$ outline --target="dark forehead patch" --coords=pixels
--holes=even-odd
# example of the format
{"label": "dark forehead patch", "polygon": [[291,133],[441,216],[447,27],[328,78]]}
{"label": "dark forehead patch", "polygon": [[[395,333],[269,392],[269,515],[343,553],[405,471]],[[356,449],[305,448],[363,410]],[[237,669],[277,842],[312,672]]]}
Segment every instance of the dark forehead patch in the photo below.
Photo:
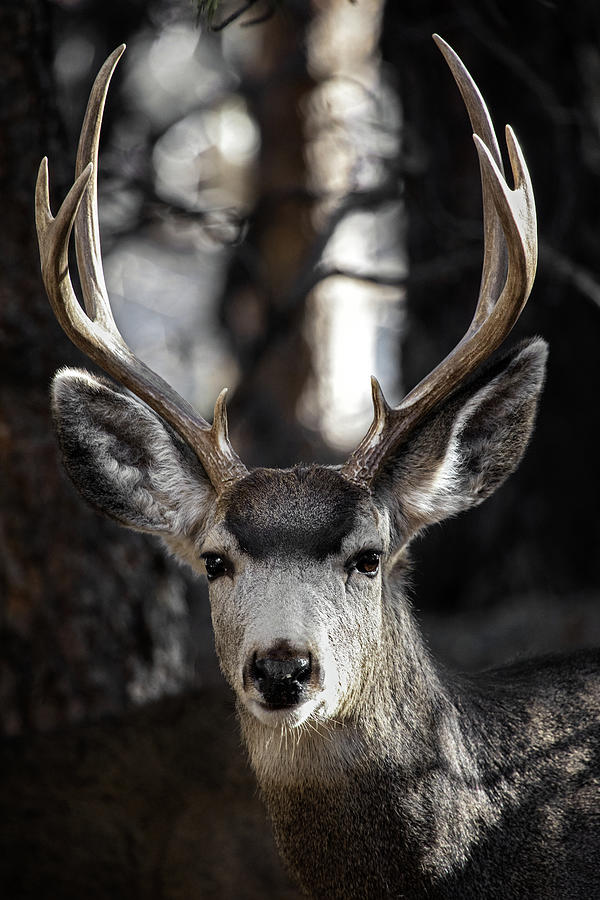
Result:
{"label": "dark forehead patch", "polygon": [[349,482],[335,471],[317,466],[307,468],[296,468],[289,470],[257,469],[235,485],[227,498],[225,525],[233,534],[244,551],[259,558],[280,550],[301,552],[319,560],[339,551],[343,540],[354,526],[359,505],[366,495],[363,490]]}

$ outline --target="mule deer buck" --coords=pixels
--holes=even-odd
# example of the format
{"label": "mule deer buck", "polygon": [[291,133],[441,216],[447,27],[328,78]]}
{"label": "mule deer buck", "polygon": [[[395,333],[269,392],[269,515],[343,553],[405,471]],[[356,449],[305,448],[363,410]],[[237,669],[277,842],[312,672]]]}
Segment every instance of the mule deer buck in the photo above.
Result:
{"label": "mule deer buck", "polygon": [[[590,651],[520,663],[466,679],[443,674],[427,652],[406,598],[407,547],[425,526],[483,502],[517,466],[530,438],[544,375],[546,343],[531,339],[490,360],[519,317],[533,285],[537,254],[535,207],[528,171],[512,130],[505,130],[514,188],[505,181],[498,144],[484,101],[459,57],[436,36],[469,112],[480,163],[484,214],[484,263],[479,297],[469,330],[448,356],[392,410],[373,379],[374,419],[366,435],[342,467],[312,466],[248,471],[229,443],[224,393],[217,400],[211,426],[129,350],[115,326],[102,273],[97,214],[96,179],[99,131],[109,79],[124,48],[117,49],[102,67],[91,94],[79,144],[75,182],[55,219],[49,210],[46,160],[41,165],[35,199],[44,284],[57,318],[71,340],[122,386],[76,369],[58,372],[52,387],[53,410],[66,470],[86,500],[124,525],[160,536],[174,554],[208,577],[217,650],[223,672],[235,692],[244,741],[286,861],[308,895],[326,898],[589,898],[599,895],[600,654]],[[79,305],[69,279],[67,251],[73,227],[85,309]]]}

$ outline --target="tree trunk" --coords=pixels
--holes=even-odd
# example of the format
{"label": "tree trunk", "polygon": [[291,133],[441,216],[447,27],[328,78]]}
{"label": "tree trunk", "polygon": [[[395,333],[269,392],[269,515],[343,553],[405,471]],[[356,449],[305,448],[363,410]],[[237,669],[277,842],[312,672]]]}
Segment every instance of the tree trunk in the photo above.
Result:
{"label": "tree trunk", "polygon": [[430,37],[436,29],[462,57],[482,91],[492,115],[502,145],[504,122],[511,122],[525,151],[536,194],[540,240],[538,273],[533,292],[513,339],[538,333],[547,338],[551,348],[548,382],[533,443],[521,468],[491,502],[431,534],[417,549],[417,595],[424,606],[492,605],[506,596],[544,590],[563,595],[594,591],[600,579],[600,531],[594,438],[600,427],[598,347],[600,343],[600,284],[596,283],[599,234],[597,220],[599,137],[596,125],[600,29],[600,8],[595,4],[482,4],[469,0],[393,3],[387,3],[382,45],[384,57],[396,71],[405,117],[406,195],[411,276],[408,295],[409,326],[404,344],[407,388],[412,386],[451,349],[468,325],[477,297],[482,253],[479,174],[467,116],[452,78]]}
{"label": "tree trunk", "polygon": [[306,161],[305,104],[314,84],[306,65],[306,33],[312,16],[310,3],[293,2],[286,9],[286,13],[276,15],[260,28],[261,50],[245,80],[245,95],[261,133],[261,149],[256,182],[256,201],[250,216],[249,232],[231,267],[222,303],[222,315],[240,367],[239,385],[231,404],[231,419],[235,444],[248,465],[287,466],[301,459],[316,459],[327,451],[297,422],[297,405],[311,371],[311,356],[301,329],[307,296],[302,287],[312,263],[311,250],[316,237],[311,219],[312,198],[309,192]]}
{"label": "tree trunk", "polygon": [[9,735],[30,729],[48,729],[72,721],[126,708],[130,703],[180,688],[194,679],[195,635],[191,613],[203,597],[200,586],[191,587],[187,578],[142,536],[128,533],[92,512],[70,487],[59,465],[49,414],[48,385],[55,370],[66,363],[84,364],[54,319],[41,282],[33,215],[33,192],[38,164],[44,153],[49,155],[55,209],[65,192],[64,160],[68,157],[54,100],[51,67],[50,6],[42,0],[4,0],[0,8],[0,192],[4,213],[0,221],[0,325],[1,363],[0,400],[1,507],[0,536],[2,619],[0,634],[2,730]]}

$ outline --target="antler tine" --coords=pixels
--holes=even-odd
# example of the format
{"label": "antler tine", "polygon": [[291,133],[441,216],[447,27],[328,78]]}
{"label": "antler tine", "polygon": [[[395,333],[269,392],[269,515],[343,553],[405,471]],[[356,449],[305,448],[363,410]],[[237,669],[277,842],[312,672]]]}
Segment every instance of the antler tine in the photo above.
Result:
{"label": "antler tine", "polygon": [[78,268],[86,312],[93,321],[101,323],[110,331],[117,331],[111,308],[103,272],[99,231],[97,189],[98,153],[101,128],[108,87],[117,64],[126,48],[124,43],[113,51],[102,66],[92,86],[80,134],[75,169],[75,178],[91,163],[93,168],[93,175],[84,194],[75,219],[74,235]]}
{"label": "antler tine", "polygon": [[[484,240],[482,276],[477,306],[471,325],[476,325],[487,316],[500,293],[506,276],[507,254],[503,233],[486,179],[481,170]],[[485,102],[476,84],[455,51],[439,35],[434,34],[433,39],[444,57],[459,89],[469,117],[473,133],[481,138],[503,176],[504,171],[500,149],[491,118]]]}
{"label": "antler tine", "polygon": [[[61,326],[73,343],[109,374],[139,397],[168,422],[197,455],[217,493],[221,493],[227,485],[245,475],[247,470],[231,446],[228,438],[224,391],[218,398],[212,427],[176,391],[133,354],[119,332],[113,317],[102,268],[97,209],[97,167],[98,145],[105,99],[112,73],[125,48],[123,44],[113,52],[101,69],[92,88],[79,143],[75,182],[54,219],[50,210],[47,159],[41,162],[36,188],[36,219],[43,281],[54,312]],[[86,311],[78,302],[71,280],[68,265],[68,246],[74,222],[78,265]]]}
{"label": "antler tine", "polygon": [[496,136],[483,98],[460,59],[440,37],[434,36],[458,84],[475,131],[474,138],[480,164],[484,213],[484,260],[480,292],[474,316],[464,336],[443,361],[406,396],[399,406],[393,409],[386,403],[378,383],[373,379],[374,420],[367,434],[340,470],[348,479],[369,486],[384,461],[436,405],[453,391],[488,357],[497,349],[515,324],[529,296],[535,275],[537,260],[537,233],[535,207],[532,186],[522,152],[511,128],[506,126],[506,139],[515,188],[509,188],[505,180]]}

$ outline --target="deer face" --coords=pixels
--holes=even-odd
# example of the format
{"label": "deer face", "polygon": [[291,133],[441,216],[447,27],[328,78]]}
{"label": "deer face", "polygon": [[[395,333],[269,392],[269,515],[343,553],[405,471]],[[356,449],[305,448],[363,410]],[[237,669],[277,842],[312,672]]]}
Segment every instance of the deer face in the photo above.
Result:
{"label": "deer face", "polygon": [[355,685],[357,670],[368,667],[380,637],[382,620],[381,568],[390,543],[386,521],[363,490],[330,469],[314,468],[285,470],[257,470],[235,485],[221,503],[216,523],[206,534],[201,551],[208,577],[217,649],[225,675],[245,707],[264,724],[299,724],[311,715],[330,717],[339,714]]}

